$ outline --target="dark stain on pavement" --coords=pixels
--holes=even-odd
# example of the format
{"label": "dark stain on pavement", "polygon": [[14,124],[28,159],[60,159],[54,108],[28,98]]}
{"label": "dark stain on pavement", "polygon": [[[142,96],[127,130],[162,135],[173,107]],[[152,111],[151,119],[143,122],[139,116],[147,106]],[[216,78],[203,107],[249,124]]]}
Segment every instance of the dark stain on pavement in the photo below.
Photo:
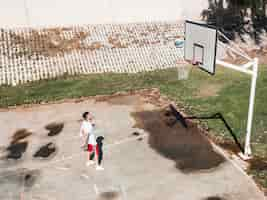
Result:
{"label": "dark stain on pavement", "polygon": [[55,144],[51,142],[41,147],[40,148],[33,156],[35,157],[44,158],[48,158],[52,156],[54,154],[55,154],[57,149]]}
{"label": "dark stain on pavement", "polygon": [[60,123],[54,122],[52,123],[51,123],[45,126],[45,129],[49,131],[48,134],[48,136],[55,136],[59,134],[63,129],[64,127],[64,123]]}
{"label": "dark stain on pavement", "polygon": [[18,130],[13,134],[11,143],[13,144],[17,143],[22,140],[26,138],[31,135],[32,135],[32,132],[26,129],[20,129]]}
{"label": "dark stain on pavement", "polygon": [[6,154],[5,158],[9,159],[13,159],[17,160],[21,158],[26,151],[28,146],[28,142],[24,139],[33,134],[32,133],[26,129],[18,129],[13,135],[11,139],[12,139],[8,147],[5,148]]}
{"label": "dark stain on pavement", "polygon": [[6,149],[8,153],[7,154],[6,158],[9,159],[16,159],[14,160],[20,159],[25,152],[28,146],[28,142],[26,141],[22,142],[16,143],[11,143]]}
{"label": "dark stain on pavement", "polygon": [[135,136],[139,136],[141,134],[138,132],[133,132],[132,135]]}
{"label": "dark stain on pavement", "polygon": [[104,192],[100,193],[99,198],[97,199],[102,200],[114,200],[118,199],[120,195],[119,194],[118,192],[114,191],[106,191],[108,192]]}
{"label": "dark stain on pavement", "polygon": [[26,187],[26,189],[29,188],[31,188],[37,181],[40,177],[41,173],[41,171],[37,169],[31,170],[24,168],[18,168],[20,169],[12,170],[2,171],[0,174],[1,178],[0,183],[0,187],[6,184],[13,183],[11,184],[16,184],[21,187],[22,185]]}
{"label": "dark stain on pavement", "polygon": [[165,157],[170,159],[176,162],[176,168],[184,172],[184,173],[212,169],[218,166],[225,161],[224,157],[218,153],[214,151],[212,145],[205,135],[204,131],[198,128],[197,124],[188,121],[189,126],[186,130],[180,123],[176,122],[171,124],[171,127],[167,122],[169,118],[174,118],[169,112],[164,109],[162,110],[158,110],[137,112],[132,114],[136,121],[135,127],[143,129],[149,133],[148,141],[150,146],[160,154]]}
{"label": "dark stain on pavement", "polygon": [[211,196],[204,199],[205,200],[226,200],[226,199],[216,196]]}

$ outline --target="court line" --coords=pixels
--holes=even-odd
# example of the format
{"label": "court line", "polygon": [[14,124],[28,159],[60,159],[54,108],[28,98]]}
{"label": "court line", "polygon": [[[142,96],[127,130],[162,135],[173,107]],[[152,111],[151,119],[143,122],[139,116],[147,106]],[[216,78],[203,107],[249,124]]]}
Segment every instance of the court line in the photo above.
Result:
{"label": "court line", "polygon": [[99,191],[96,184],[94,184],[94,189],[97,196],[99,193]]}
{"label": "court line", "polygon": [[263,196],[265,198],[263,193],[259,188],[256,183],[251,176],[248,175],[243,168],[238,165],[235,161],[231,159],[227,153],[221,148],[212,142],[210,142],[214,145],[212,145],[215,150],[216,150],[222,155],[223,155],[226,160],[231,163],[233,167],[237,169],[240,173],[244,175],[252,185],[254,185],[255,189],[256,187],[257,189]]}
{"label": "court line", "polygon": [[[83,155],[81,154],[87,153],[81,150],[81,152],[73,154],[70,156],[65,157],[64,154],[61,159],[58,159],[54,161],[48,162],[50,163],[40,164],[40,167],[34,168],[36,170],[42,169],[58,163],[62,164],[62,162],[73,159],[78,156]],[[112,147],[116,146],[130,142],[135,141],[141,138],[148,136],[148,134],[143,134],[136,137],[134,137],[123,139],[119,141],[115,142],[111,144],[107,144],[103,149],[108,149]],[[16,172],[6,175],[0,176],[0,179],[3,178],[11,176],[16,174],[20,174],[22,172]]]}
{"label": "court line", "polygon": [[[23,177],[22,182],[20,194],[20,200],[23,200],[24,198],[25,189],[24,184],[25,184],[25,180]],[[24,174],[24,169],[22,173]]]}
{"label": "court line", "polygon": [[[252,181],[255,186],[256,186],[255,182],[252,179],[241,167],[228,157],[224,151],[215,144],[212,146],[223,155],[237,170],[247,177],[251,183]],[[83,151],[80,152],[67,157],[62,156],[64,157],[63,158],[53,161],[50,162],[45,164],[41,164],[41,167],[37,168],[35,168],[35,170],[45,168],[58,163],[62,164],[62,162],[73,159],[76,157],[81,155],[82,154],[87,153]],[[143,134],[141,135],[136,137],[123,139],[119,141],[117,141],[111,144],[107,144],[104,148],[104,149],[108,149],[114,147],[130,142],[138,140],[139,138],[143,138],[148,136],[148,134]],[[1,176],[0,175],[0,179],[3,178],[18,174],[21,172],[15,172],[7,175]]]}
{"label": "court line", "polygon": [[[228,157],[226,153],[219,147],[216,144],[212,143],[214,144],[213,147],[223,155],[234,167],[244,175],[245,175],[250,182],[258,188],[256,185],[256,184],[252,179],[241,167]],[[134,141],[139,140],[137,139],[143,138],[148,136],[148,134],[143,134],[141,135],[136,137],[123,139],[119,141],[115,142],[111,144],[107,144],[104,148],[104,149],[108,149],[112,147],[119,146],[119,145]],[[77,153],[67,157],[68,158],[65,158],[59,159],[49,163],[45,164],[44,163],[42,167],[36,168],[34,169],[40,169],[48,167],[53,164],[60,162],[60,164],[65,161],[70,160],[86,152],[83,151],[78,153]],[[0,175],[0,179],[3,178],[11,176],[17,174],[19,174],[19,172],[15,172],[7,175],[1,176]],[[99,195],[99,191],[95,183],[94,185],[94,189],[97,195],[98,193]],[[24,185],[23,183],[22,188]]]}

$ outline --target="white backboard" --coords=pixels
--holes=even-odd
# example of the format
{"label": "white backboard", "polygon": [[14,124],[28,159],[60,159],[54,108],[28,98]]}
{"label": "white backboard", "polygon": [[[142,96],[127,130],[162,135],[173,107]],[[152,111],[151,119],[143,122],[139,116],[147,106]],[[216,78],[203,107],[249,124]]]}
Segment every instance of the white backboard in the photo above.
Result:
{"label": "white backboard", "polygon": [[184,56],[185,60],[195,63],[198,63],[198,66],[202,69],[206,71],[211,74],[215,74],[216,57],[217,43],[217,29],[214,27],[204,24],[194,22],[190,21],[186,21],[185,24],[185,35]]}

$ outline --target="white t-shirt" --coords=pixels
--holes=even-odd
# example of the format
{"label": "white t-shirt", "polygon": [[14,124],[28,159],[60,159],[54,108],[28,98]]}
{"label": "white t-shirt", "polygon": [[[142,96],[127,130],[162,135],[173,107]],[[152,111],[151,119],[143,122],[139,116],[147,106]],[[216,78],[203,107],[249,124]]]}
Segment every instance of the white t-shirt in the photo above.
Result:
{"label": "white t-shirt", "polygon": [[94,127],[93,126],[91,122],[87,121],[83,121],[81,127],[80,131],[80,135],[82,135],[83,132],[87,134],[88,134],[88,144],[95,145],[96,145],[96,141],[95,136],[93,132]]}

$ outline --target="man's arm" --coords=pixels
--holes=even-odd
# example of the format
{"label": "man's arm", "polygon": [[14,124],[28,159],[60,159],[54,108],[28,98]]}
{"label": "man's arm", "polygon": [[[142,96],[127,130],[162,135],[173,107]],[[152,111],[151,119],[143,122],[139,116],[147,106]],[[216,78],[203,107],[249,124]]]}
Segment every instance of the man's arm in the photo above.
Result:
{"label": "man's arm", "polygon": [[83,137],[85,134],[84,127],[83,129],[83,125],[82,123],[80,130],[80,137]]}

